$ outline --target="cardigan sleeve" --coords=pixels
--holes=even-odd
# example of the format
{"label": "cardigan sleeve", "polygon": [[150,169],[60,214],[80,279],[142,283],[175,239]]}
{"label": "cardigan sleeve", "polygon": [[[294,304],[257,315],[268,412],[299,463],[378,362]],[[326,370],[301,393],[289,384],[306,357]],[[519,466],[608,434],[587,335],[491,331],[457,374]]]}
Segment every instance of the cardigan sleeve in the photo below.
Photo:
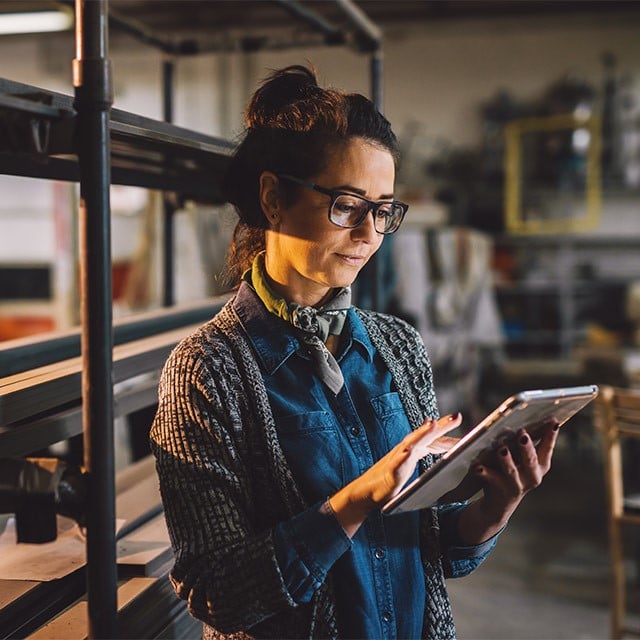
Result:
{"label": "cardigan sleeve", "polygon": [[297,603],[309,602],[316,591],[324,582],[330,569],[339,557],[352,547],[352,541],[345,533],[329,504],[328,499],[322,504],[318,504],[302,512],[289,521],[280,523],[276,527],[274,533],[276,556],[288,590]]}
{"label": "cardigan sleeve", "polygon": [[246,630],[276,613],[296,605],[285,585],[276,557],[272,529],[256,530],[252,522],[257,511],[252,501],[251,476],[237,443],[241,428],[238,417],[227,401],[238,394],[220,393],[221,380],[229,381],[224,370],[225,360],[207,352],[206,359],[193,342],[176,348],[165,365],[159,388],[159,406],[151,431],[151,446],[155,456],[165,514],[175,556],[171,579],[178,596],[187,601],[190,614],[224,633]]}

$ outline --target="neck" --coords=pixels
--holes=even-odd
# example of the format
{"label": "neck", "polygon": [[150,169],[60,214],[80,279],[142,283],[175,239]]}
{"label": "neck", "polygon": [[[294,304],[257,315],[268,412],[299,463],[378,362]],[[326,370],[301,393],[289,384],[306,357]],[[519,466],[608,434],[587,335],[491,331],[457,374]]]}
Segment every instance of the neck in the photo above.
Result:
{"label": "neck", "polygon": [[324,287],[319,287],[311,291],[307,289],[297,289],[289,284],[285,284],[273,278],[269,271],[265,260],[264,275],[270,288],[279,296],[283,298],[288,302],[293,302],[302,306],[309,306],[319,308],[334,296],[336,292],[336,288]]}

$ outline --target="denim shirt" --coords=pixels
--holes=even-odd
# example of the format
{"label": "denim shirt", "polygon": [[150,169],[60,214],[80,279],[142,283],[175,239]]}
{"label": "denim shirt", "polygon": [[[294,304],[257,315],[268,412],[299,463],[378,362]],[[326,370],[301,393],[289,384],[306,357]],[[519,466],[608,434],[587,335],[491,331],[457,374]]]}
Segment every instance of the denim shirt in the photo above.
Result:
{"label": "denim shirt", "polygon": [[[310,358],[289,324],[269,314],[253,291],[246,287],[241,289],[235,307],[257,354],[275,420],[279,440],[298,487],[310,507],[291,520],[279,524],[274,531],[274,541],[278,562],[289,592],[297,603],[309,602],[318,586],[330,575],[336,596],[339,636],[346,638],[419,638],[422,631],[426,593],[420,553],[418,512],[386,516],[377,511],[371,514],[352,539],[347,536],[328,507],[327,498],[363,473],[400,441],[411,429],[390,374],[353,309],[349,311],[340,342],[337,358],[345,379],[344,388],[335,396],[314,373]],[[454,576],[467,574],[483,560],[495,544],[495,538],[474,547],[461,546],[457,531],[457,518],[464,504],[454,504],[440,508],[441,535],[448,545],[448,559]],[[265,332],[266,325],[277,330]]]}

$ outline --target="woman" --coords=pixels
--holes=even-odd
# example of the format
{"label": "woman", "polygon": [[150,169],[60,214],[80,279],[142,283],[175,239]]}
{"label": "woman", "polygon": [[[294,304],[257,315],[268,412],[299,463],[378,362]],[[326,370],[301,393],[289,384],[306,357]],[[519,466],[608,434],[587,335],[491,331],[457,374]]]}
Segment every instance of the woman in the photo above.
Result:
{"label": "woman", "polygon": [[178,595],[188,601],[191,614],[204,622],[204,637],[317,638],[452,638],[456,635],[443,578],[466,575],[485,558],[525,492],[538,485],[549,467],[557,432],[550,428],[537,450],[523,432],[514,455],[504,447],[496,467],[473,470],[485,490],[479,499],[389,517],[380,515],[380,507],[420,470],[432,464],[432,454],[446,445],[445,433],[461,424],[460,414],[439,418],[428,359],[418,333],[400,319],[352,307],[349,287],[388,234],[398,229],[408,206],[393,200],[397,142],[388,122],[363,96],[319,88],[313,71],[295,65],[273,73],[255,93],[246,111],[247,132],[233,159],[227,181],[228,195],[239,215],[229,271],[242,279],[236,295],[216,317],[179,345],[168,360],[160,387],[160,404],[152,430],[152,441],[175,559],[172,580]]}

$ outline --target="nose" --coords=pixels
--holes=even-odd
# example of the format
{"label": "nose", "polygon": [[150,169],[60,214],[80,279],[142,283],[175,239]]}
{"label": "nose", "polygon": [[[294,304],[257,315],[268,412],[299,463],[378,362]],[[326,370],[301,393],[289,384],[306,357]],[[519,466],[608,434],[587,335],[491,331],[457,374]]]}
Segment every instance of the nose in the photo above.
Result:
{"label": "nose", "polygon": [[376,231],[374,219],[375,214],[372,208],[370,208],[362,222],[356,227],[352,229],[352,237],[354,240],[363,241],[369,244],[375,244],[382,240],[383,236]]}

